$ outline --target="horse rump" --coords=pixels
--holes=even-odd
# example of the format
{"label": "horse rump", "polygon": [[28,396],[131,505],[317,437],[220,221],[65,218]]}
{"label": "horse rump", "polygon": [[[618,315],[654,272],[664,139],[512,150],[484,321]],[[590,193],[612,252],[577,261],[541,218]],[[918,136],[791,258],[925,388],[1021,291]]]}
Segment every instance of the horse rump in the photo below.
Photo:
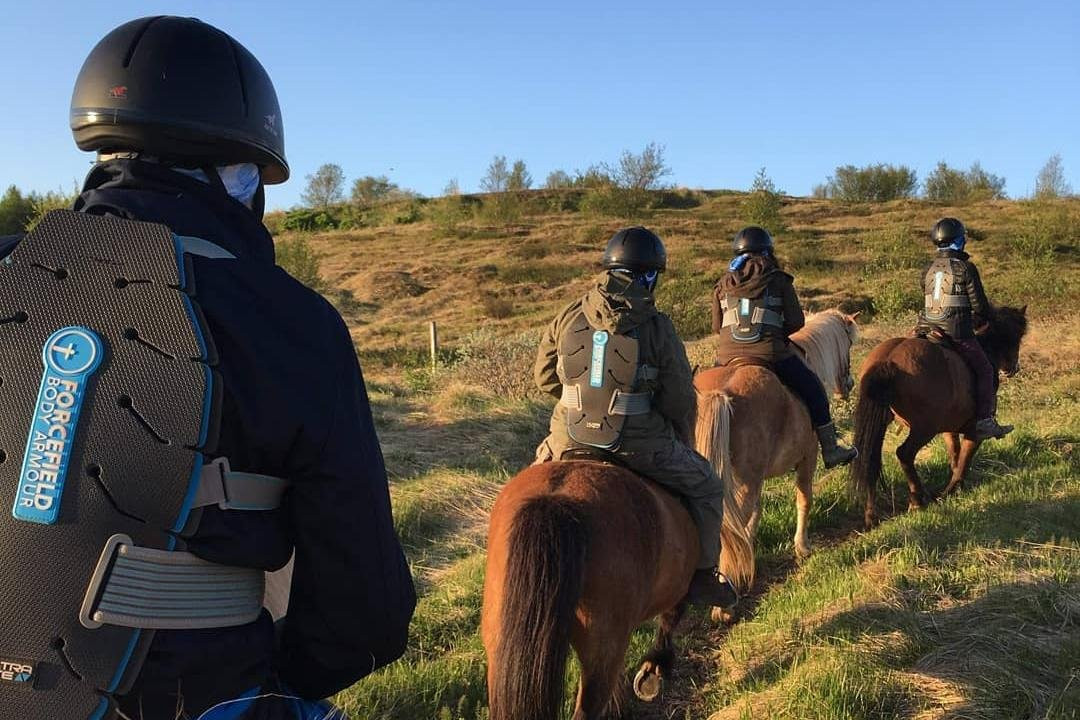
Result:
{"label": "horse rump", "polygon": [[497,654],[489,700],[491,720],[550,720],[559,716],[563,698],[564,677],[576,607],[583,591],[588,534],[584,515],[574,499],[556,495],[535,497],[525,502],[515,515],[509,536]]}

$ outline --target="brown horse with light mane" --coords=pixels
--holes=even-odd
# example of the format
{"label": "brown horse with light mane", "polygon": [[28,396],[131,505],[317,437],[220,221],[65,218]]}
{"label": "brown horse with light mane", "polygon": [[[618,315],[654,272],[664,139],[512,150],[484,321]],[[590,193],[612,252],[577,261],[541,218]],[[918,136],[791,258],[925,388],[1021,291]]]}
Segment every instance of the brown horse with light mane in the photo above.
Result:
{"label": "brown horse with light mane", "polygon": [[[760,496],[765,479],[796,470],[797,529],[794,537],[796,556],[803,557],[810,553],[807,529],[819,445],[808,412],[799,398],[785,387],[775,374],[762,365],[733,363],[703,371],[694,378],[699,395],[696,428],[696,449],[712,463],[727,487],[734,489],[735,514],[747,519],[746,534],[752,541],[758,525]],[[805,361],[822,382],[827,392],[846,397],[854,383],[850,373],[850,350],[858,336],[856,317],[832,308],[809,317],[804,327],[789,338],[803,352]],[[724,547],[721,553],[720,569],[742,589],[749,587],[754,577],[754,556],[735,556]]]}
{"label": "brown horse with light mane", "polygon": [[[656,641],[633,681],[634,692],[645,701],[656,698],[674,660],[673,632],[686,607],[682,603],[699,557],[698,536],[688,512],[674,496],[622,467],[592,461],[567,461],[531,465],[509,481],[499,495],[491,512],[481,628],[486,653],[490,720],[555,720],[563,705],[564,671],[572,645],[582,666],[574,720],[591,720],[612,715],[619,717],[624,659],[632,631],[645,620],[661,615]],[[750,553],[740,518],[725,516],[722,532],[723,544]]]}
{"label": "brown horse with light mane", "polygon": [[[922,338],[891,338],[876,346],[863,363],[855,423],[855,444],[860,454],[852,464],[852,482],[866,497],[864,520],[867,529],[876,523],[875,495],[882,468],[881,452],[885,431],[894,416],[910,430],[895,452],[909,485],[909,511],[923,507],[932,498],[923,486],[915,467],[916,454],[937,435],[943,432],[952,475],[944,493],[951,494],[961,487],[971,462],[981,442],[971,438],[975,423],[974,382],[971,371],[958,353]],[[995,369],[1012,377],[1019,369],[1019,349],[1027,328],[1026,309],[1003,307],[994,309],[978,339]]]}

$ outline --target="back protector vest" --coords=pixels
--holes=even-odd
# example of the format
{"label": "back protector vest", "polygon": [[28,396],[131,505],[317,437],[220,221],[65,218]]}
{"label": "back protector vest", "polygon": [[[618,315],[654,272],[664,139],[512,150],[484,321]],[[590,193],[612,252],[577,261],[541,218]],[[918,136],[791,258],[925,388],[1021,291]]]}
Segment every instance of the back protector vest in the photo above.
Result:
{"label": "back protector vest", "polygon": [[754,343],[772,335],[771,328],[782,330],[784,321],[783,311],[783,298],[770,295],[767,287],[757,295],[739,296],[732,293],[724,296],[721,300],[721,307],[723,311],[722,327],[728,328],[734,341],[740,343]]}
{"label": "back protector vest", "polygon": [[566,409],[568,435],[577,444],[609,450],[618,449],[626,416],[647,414],[651,408],[651,392],[636,392],[640,379],[656,379],[656,370],[639,363],[639,344],[636,334],[616,334],[593,328],[583,313],[579,312],[571,321],[560,338],[558,353],[557,373],[562,383],[562,396],[560,402]]}
{"label": "back protector vest", "polygon": [[231,471],[226,458],[214,458],[222,393],[214,346],[197,301],[192,255],[228,263],[235,256],[205,240],[177,236],[161,225],[54,210],[0,264],[0,494],[13,510],[0,516],[0,718],[106,720],[116,716],[114,695],[125,693],[138,674],[156,629],[197,629],[247,624],[263,610],[264,579],[261,570],[214,565],[182,550],[182,537],[195,531],[203,506],[265,511],[278,505],[286,483],[278,478]]}
{"label": "back protector vest", "polygon": [[922,317],[927,324],[941,329],[952,335],[956,335],[956,325],[961,316],[970,312],[971,304],[966,291],[966,274],[963,261],[956,258],[938,257],[929,266],[924,277],[925,296]]}

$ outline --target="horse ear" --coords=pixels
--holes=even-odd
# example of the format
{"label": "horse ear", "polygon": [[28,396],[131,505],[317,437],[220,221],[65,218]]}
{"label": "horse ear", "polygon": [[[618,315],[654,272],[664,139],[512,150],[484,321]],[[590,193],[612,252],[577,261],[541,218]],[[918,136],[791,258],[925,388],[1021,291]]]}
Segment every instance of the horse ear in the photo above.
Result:
{"label": "horse ear", "polygon": [[861,309],[853,314],[846,316],[849,323],[854,324],[862,311]]}
{"label": "horse ear", "polygon": [[1026,303],[1020,310],[1021,315],[1025,316],[1026,318],[1026,311],[1028,306]]}

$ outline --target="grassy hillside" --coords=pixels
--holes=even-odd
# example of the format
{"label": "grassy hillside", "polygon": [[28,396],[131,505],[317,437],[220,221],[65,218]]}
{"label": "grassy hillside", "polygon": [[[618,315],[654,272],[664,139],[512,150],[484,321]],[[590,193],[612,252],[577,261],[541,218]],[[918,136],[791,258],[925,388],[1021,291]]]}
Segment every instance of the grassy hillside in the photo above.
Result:
{"label": "grassy hillside", "polygon": [[[922,513],[906,515],[906,490],[893,457],[886,455],[886,472],[896,491],[880,500],[886,520],[871,533],[857,531],[862,512],[847,493],[844,471],[819,472],[810,526],[816,553],[799,567],[793,561],[794,506],[791,478],[775,479],[767,488],[759,537],[760,581],[734,628],[715,628],[704,613],[692,613],[684,624],[683,656],[664,698],[651,706],[633,704],[640,718],[1075,718],[1080,704],[1080,360],[1080,201],[1043,205],[1001,201],[951,209],[913,200],[859,207],[812,200],[789,200],[782,211],[789,231],[778,237],[781,254],[810,308],[864,309],[864,335],[856,348],[856,365],[877,341],[905,330],[918,303],[917,268],[927,256],[925,231],[941,215],[955,214],[969,223],[974,253],[992,300],[1030,306],[1032,329],[1021,356],[1024,371],[1003,383],[1000,415],[1019,427],[1006,441],[989,444],[979,453],[967,491]],[[623,221],[564,210],[524,216],[511,226],[429,220],[305,236],[321,257],[322,285],[348,318],[364,364],[391,477],[396,521],[422,595],[407,656],[337,698],[354,718],[486,718],[483,654],[477,631],[487,510],[502,483],[530,461],[552,406],[529,389],[528,374],[535,334],[560,305],[585,289],[607,236]],[[696,362],[708,362],[708,290],[728,256],[728,239],[740,227],[738,194],[693,194],[681,209],[657,210],[647,221],[669,244],[671,272],[662,280],[659,304],[673,315]],[[433,372],[422,363],[428,319],[438,320],[447,347],[443,366]],[[943,446],[936,440],[919,459],[930,488],[941,490],[947,477]],[[650,629],[636,633],[630,665],[648,645]],[[851,405],[835,407],[841,426],[849,432]],[[893,449],[902,436],[894,432],[885,441]]]}

